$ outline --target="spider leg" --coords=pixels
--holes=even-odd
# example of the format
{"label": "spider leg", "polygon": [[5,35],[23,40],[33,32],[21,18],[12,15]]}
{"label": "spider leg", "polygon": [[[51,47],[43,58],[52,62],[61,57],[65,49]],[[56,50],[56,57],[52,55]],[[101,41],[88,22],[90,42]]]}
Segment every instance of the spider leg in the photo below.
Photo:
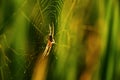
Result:
{"label": "spider leg", "polygon": [[50,24],[49,25],[49,33],[50,31],[49,35],[52,35],[52,30]]}
{"label": "spider leg", "polygon": [[52,38],[54,35],[54,24],[52,22]]}

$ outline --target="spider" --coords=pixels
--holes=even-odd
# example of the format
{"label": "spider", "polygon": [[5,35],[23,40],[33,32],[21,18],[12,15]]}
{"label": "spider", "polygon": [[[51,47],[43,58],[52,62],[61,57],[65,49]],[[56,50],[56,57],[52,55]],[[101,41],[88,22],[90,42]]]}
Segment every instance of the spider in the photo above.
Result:
{"label": "spider", "polygon": [[54,24],[52,24],[52,27],[49,23],[49,28],[50,32],[49,30],[48,40],[46,46],[46,47],[43,53],[43,57],[48,56],[51,50],[52,46],[55,42],[54,37]]}

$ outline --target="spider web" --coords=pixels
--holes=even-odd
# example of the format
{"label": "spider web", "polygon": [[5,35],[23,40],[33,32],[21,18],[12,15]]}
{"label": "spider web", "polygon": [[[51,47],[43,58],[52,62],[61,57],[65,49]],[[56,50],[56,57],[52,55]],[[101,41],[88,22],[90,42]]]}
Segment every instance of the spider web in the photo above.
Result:
{"label": "spider web", "polygon": [[[3,43],[0,44],[2,44],[2,48],[0,48],[0,49],[4,48],[2,49],[6,52],[4,53],[6,58],[4,58],[6,61],[5,60],[4,64],[8,64],[7,68],[5,68],[9,73],[8,75],[14,76],[12,77],[11,78],[11,79],[15,78],[15,76],[12,75],[15,74],[18,75],[15,71],[11,72],[11,68],[14,64],[15,63],[19,63],[15,65],[20,65],[23,70],[21,70],[25,72],[23,73],[26,74],[26,80],[29,80],[31,76],[33,66],[36,59],[39,54],[42,54],[43,50],[44,51],[46,44],[46,36],[48,35],[49,31],[48,25],[51,24],[52,21],[56,24],[55,18],[56,19],[58,15],[58,12],[54,5],[55,3],[59,3],[58,1],[48,0],[50,1],[44,0],[26,0],[22,3],[21,7],[17,8],[13,14],[9,17],[8,16],[8,20],[4,23],[2,24],[5,24],[1,26],[3,26],[1,30],[0,28],[0,32],[2,32],[1,36]],[[16,36],[10,32],[14,31],[15,27],[10,27],[9,29],[9,25],[12,26],[17,23],[14,23],[14,19],[11,25],[9,23],[10,20],[18,16],[20,16],[24,18],[28,28],[27,27],[28,31],[27,34],[29,34],[25,37],[27,37],[27,45],[28,47],[24,49],[25,48],[20,47],[20,48],[15,49],[14,45],[14,41],[11,40],[13,39],[10,39],[10,36]],[[24,58],[28,59],[23,63],[27,63],[28,64],[24,66],[19,64],[21,63],[20,60],[23,61],[23,57]],[[0,69],[3,69],[1,74],[3,74],[2,77],[3,80],[5,72],[2,66],[1,66],[2,68]],[[18,62],[16,58],[14,60],[13,57],[17,57],[19,61]],[[60,9],[59,4],[57,5],[58,9],[59,11]],[[16,68],[18,68],[18,66],[13,66]],[[3,62],[3,58],[0,58],[2,59]],[[53,10],[51,9],[54,8]],[[3,57],[5,56],[1,56]],[[12,61],[12,65],[11,63]],[[13,68],[12,70],[14,70]],[[47,5],[49,6],[46,6]],[[50,8],[51,7],[53,8]],[[6,46],[3,46],[4,45]]]}
{"label": "spider web", "polygon": [[[30,80],[32,72],[32,70],[34,66],[36,60],[38,56],[42,54],[46,46],[47,42],[45,41],[46,39],[46,37],[49,33],[49,26],[47,26],[53,22],[55,26],[55,37],[55,38],[59,39],[58,38],[60,39],[56,41],[56,46],[54,50],[52,50],[52,53],[56,51],[53,51],[59,48],[59,49],[57,53],[60,53],[62,52],[62,56],[61,54],[58,54],[62,57],[61,58],[60,60],[68,56],[70,54],[64,54],[66,50],[70,49],[70,47],[72,40],[74,40],[75,37],[71,37],[75,35],[71,35],[70,31],[68,27],[71,24],[67,25],[63,25],[64,23],[61,25],[59,24],[60,26],[64,26],[59,28],[58,29],[60,31],[56,31],[58,20],[58,18],[57,20],[61,8],[60,4],[62,4],[63,3],[62,0],[48,0],[50,1],[44,0],[26,0],[24,4],[24,5],[17,10],[12,17],[15,17],[19,15],[25,19],[25,23],[27,24],[25,27],[27,26],[28,32],[26,38],[27,36],[27,48],[23,49],[24,48],[19,48],[15,49],[13,45],[10,44],[13,43],[14,45],[14,41],[10,40],[10,37],[8,37],[7,31],[10,32],[8,28],[5,33],[6,39],[4,37],[4,40],[6,40],[7,48],[9,48],[8,52],[6,53],[11,53],[8,55],[8,58],[9,58],[11,62],[15,59],[11,60],[13,57],[12,58],[10,57],[12,53],[12,56],[17,57],[25,57],[26,62],[25,63],[25,67],[24,65],[20,67],[23,67],[23,69],[21,73],[24,73],[25,77],[26,80]],[[65,20],[66,21],[69,21],[70,18],[68,17],[72,14],[69,14],[72,12],[73,8],[68,13],[67,16]],[[19,62],[25,59],[20,58],[19,61],[15,61],[12,65],[10,62],[11,67],[15,64],[14,63],[21,63]],[[15,72],[10,74],[16,74],[15,70],[13,69],[14,71]],[[14,68],[19,68],[18,66]],[[59,3],[59,4],[56,5],[56,3]],[[73,7],[74,7],[75,4],[72,6]],[[16,65],[21,65],[19,64],[18,64]],[[11,28],[10,30],[12,31]],[[15,78],[13,75],[12,76]],[[58,2],[60,1],[60,3]],[[76,2],[72,2],[74,3]],[[68,22],[64,22],[66,23]],[[8,26],[7,24],[6,26]],[[65,50],[63,51],[61,50]],[[6,61],[5,63],[7,63]],[[12,72],[11,70],[10,72]]]}

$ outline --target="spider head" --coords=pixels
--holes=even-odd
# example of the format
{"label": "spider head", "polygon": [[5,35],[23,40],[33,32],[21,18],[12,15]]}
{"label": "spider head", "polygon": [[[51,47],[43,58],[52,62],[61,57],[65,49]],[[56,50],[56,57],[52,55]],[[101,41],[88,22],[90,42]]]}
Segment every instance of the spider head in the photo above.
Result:
{"label": "spider head", "polygon": [[52,27],[49,23],[49,31],[50,29],[49,38],[48,39],[53,43],[55,43],[54,38],[54,24],[52,24]]}

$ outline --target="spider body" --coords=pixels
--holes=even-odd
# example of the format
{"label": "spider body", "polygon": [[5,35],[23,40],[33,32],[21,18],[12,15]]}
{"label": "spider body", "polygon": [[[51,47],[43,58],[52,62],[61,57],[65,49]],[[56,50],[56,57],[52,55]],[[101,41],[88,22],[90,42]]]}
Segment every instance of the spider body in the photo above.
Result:
{"label": "spider body", "polygon": [[52,23],[52,28],[49,24],[49,28],[50,32],[48,37],[48,41],[45,49],[43,55],[44,57],[49,55],[50,52],[53,44],[55,43],[54,39],[53,35],[54,37],[54,25]]}

